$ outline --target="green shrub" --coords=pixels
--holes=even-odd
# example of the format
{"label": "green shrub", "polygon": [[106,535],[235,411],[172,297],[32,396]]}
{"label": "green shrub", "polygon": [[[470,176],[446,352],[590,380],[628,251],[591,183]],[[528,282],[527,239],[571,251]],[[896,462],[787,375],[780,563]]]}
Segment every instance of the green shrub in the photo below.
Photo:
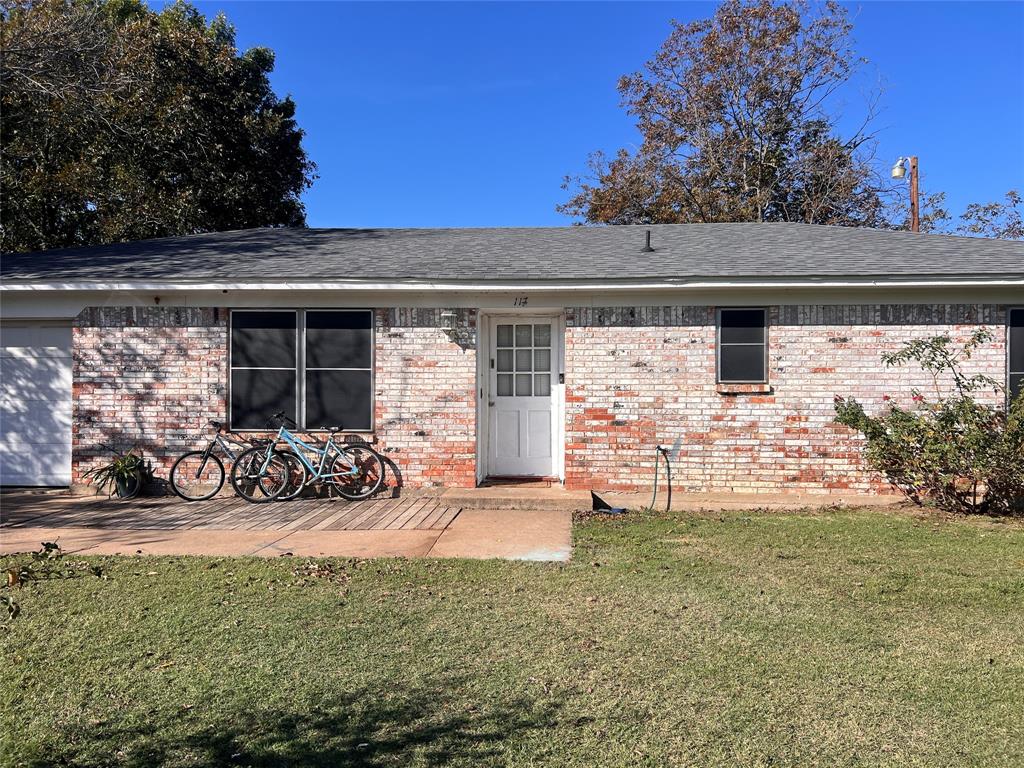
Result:
{"label": "green shrub", "polygon": [[913,361],[933,375],[935,395],[931,401],[918,390],[912,390],[913,407],[906,409],[890,401],[880,415],[870,416],[856,399],[835,397],[836,422],[861,432],[867,438],[865,457],[868,466],[884,475],[892,484],[917,503],[931,503],[950,511],[1007,514],[1024,512],[1024,397],[1018,397],[1008,410],[977,402],[973,393],[983,389],[1002,389],[993,379],[982,375],[966,376],[961,365],[981,345],[993,339],[987,330],[979,330],[964,344],[956,348],[946,335],[906,343],[899,351],[881,356],[886,365],[897,366]]}

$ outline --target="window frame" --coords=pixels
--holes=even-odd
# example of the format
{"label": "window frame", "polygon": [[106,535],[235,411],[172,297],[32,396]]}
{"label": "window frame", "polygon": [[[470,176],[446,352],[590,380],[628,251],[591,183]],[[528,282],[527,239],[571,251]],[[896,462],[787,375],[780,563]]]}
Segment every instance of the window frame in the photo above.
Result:
{"label": "window frame", "polygon": [[[326,432],[326,428],[306,428],[306,313],[311,312],[330,312],[365,313],[369,315],[369,341],[370,353],[369,368],[333,368],[315,367],[311,369],[315,371],[336,370],[369,371],[370,377],[369,389],[370,393],[368,424],[367,429],[344,427],[344,431],[367,434],[375,434],[376,402],[376,333],[374,308],[354,307],[269,307],[238,307],[229,309],[227,341],[228,347],[228,381],[227,418],[230,432],[251,433],[267,432],[266,428],[236,428],[232,422],[232,400],[233,396],[232,373],[234,369],[232,331],[234,314],[248,312],[293,312],[296,317],[296,382],[295,386],[296,420],[302,431],[313,433]],[[261,369],[246,365],[246,369],[259,370]],[[270,368],[274,370],[293,370],[287,369]]]}
{"label": "window frame", "polygon": [[[1024,313],[1024,306],[1008,306],[1006,312],[1006,354],[1005,377],[1005,404],[1008,409],[1012,401],[1010,385],[1011,376],[1015,375],[1024,375],[1024,371],[1013,371],[1011,368],[1012,350],[1012,318],[1014,312]],[[1017,397],[1024,397],[1024,383],[1022,383],[1022,388]]]}
{"label": "window frame", "polygon": [[[768,308],[763,306],[729,306],[716,308],[716,340],[715,347],[716,369],[716,384],[727,385],[769,384],[769,368],[770,318]],[[751,342],[747,343],[733,342],[726,343],[725,346],[763,346],[763,376],[759,379],[722,379],[721,353],[723,345],[722,338],[722,313],[732,311],[761,311],[763,318],[764,340],[759,344]]]}

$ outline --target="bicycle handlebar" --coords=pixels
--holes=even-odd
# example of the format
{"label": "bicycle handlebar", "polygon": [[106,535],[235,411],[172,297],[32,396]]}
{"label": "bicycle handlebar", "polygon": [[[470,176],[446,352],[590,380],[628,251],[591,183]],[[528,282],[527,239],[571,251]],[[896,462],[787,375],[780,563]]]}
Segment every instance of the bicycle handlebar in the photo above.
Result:
{"label": "bicycle handlebar", "polygon": [[266,424],[268,428],[275,426],[275,421],[277,426],[284,425],[288,425],[294,428],[298,428],[298,424],[290,417],[284,411],[280,411],[267,420]]}

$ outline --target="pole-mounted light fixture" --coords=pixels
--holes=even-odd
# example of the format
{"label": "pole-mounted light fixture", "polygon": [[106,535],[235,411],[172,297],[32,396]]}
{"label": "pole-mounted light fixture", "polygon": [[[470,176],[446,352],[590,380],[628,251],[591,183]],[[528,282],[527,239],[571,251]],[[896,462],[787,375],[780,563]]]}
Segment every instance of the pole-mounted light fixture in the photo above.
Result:
{"label": "pole-mounted light fixture", "polygon": [[905,157],[901,156],[892,167],[890,176],[894,179],[905,179],[908,164],[910,175],[910,197],[911,231],[920,232],[918,173],[918,156]]}

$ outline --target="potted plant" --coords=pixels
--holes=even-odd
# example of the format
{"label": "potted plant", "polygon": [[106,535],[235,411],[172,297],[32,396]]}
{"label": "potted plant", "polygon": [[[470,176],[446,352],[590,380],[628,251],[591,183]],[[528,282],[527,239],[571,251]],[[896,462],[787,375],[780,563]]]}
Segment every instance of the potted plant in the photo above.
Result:
{"label": "potted plant", "polygon": [[95,482],[98,487],[108,489],[108,496],[116,495],[118,498],[129,499],[138,495],[147,477],[151,475],[151,467],[134,447],[125,453],[115,453],[115,458],[106,464],[94,468],[83,474],[83,479],[90,479]]}

